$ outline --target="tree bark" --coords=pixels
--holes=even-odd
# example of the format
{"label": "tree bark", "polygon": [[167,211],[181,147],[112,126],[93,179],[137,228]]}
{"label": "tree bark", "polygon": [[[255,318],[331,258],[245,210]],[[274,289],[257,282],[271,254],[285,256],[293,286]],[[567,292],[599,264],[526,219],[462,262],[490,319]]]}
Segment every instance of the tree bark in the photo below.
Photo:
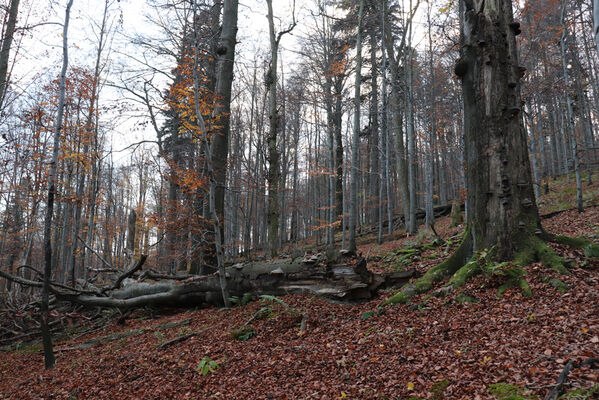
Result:
{"label": "tree bark", "polygon": [[465,154],[467,163],[468,215],[468,224],[472,245],[470,251],[495,248],[495,253],[498,259],[511,259],[523,244],[541,228],[540,220],[532,186],[532,179],[525,132],[521,112],[520,76],[522,72],[518,65],[516,35],[519,31],[519,25],[513,21],[511,0],[488,0],[480,4],[481,9],[476,9],[473,0],[464,0],[464,20],[461,57],[456,64],[455,72],[461,78],[464,107]]}
{"label": "tree bark", "polygon": [[358,217],[358,209],[357,200],[359,159],[358,155],[359,149],[360,119],[360,108],[361,104],[360,97],[361,72],[362,62],[362,24],[364,4],[364,0],[360,0],[360,5],[358,19],[356,53],[356,67],[354,89],[354,112],[352,144],[351,176],[350,187],[350,198],[349,205],[350,209],[348,250],[354,252],[357,250],[356,241],[356,228]]}
{"label": "tree bark", "polygon": [[53,150],[48,179],[48,186],[47,205],[44,226],[44,254],[45,262],[42,292],[41,313],[41,326],[45,363],[46,370],[52,368],[55,363],[55,359],[52,348],[51,336],[48,325],[49,313],[48,311],[52,261],[52,246],[51,239],[54,198],[56,193],[58,157],[60,144],[60,132],[62,128],[63,116],[65,102],[66,80],[66,76],[68,65],[68,29],[70,17],[70,12],[73,0],[69,0],[66,7],[65,14],[65,20],[63,26],[63,60],[60,78],[59,93],[59,99],[56,123],[54,131],[53,144]]}
{"label": "tree bark", "polygon": [[599,0],[593,0],[593,9],[594,31],[594,36],[598,51],[599,51]]}
{"label": "tree bark", "polygon": [[277,148],[278,121],[277,102],[277,77],[278,55],[278,41],[275,35],[272,5],[272,0],[267,0],[268,10],[269,33],[271,50],[271,59],[269,69],[267,75],[267,83],[269,95],[269,133],[267,141],[268,149],[268,161],[269,165],[267,178],[268,184],[268,245],[270,256],[275,257],[278,251],[278,223],[279,217],[278,198],[280,174],[279,167],[279,154]]}
{"label": "tree bark", "polygon": [[[240,297],[247,293],[262,295],[309,294],[343,302],[364,301],[373,298],[380,289],[403,286],[411,279],[419,276],[418,272],[414,270],[383,274],[373,274],[368,270],[364,259],[338,255],[329,259],[316,256],[294,260],[286,259],[267,262],[251,262],[243,264],[237,264],[226,269],[227,286],[231,295]],[[113,284],[107,288],[83,292],[79,292],[60,285],[51,285],[51,291],[58,299],[90,307],[108,307],[127,309],[149,306],[173,306],[184,307],[216,305],[221,307],[223,303],[220,294],[220,276],[216,274],[201,276],[188,276],[183,279],[179,276],[171,276],[145,271],[139,276],[160,280],[155,282],[125,280],[124,276],[129,276],[142,264],[146,256],[142,255],[140,259],[119,276],[118,284]],[[42,283],[14,276],[0,270],[0,276],[26,286],[39,287]]]}
{"label": "tree bark", "polygon": [[[211,153],[214,164],[214,170],[216,183],[215,194],[215,202],[216,212],[223,222],[224,218],[225,191],[227,170],[228,146],[230,131],[230,113],[231,93],[236,42],[238,9],[238,0],[224,0],[222,28],[219,43],[217,48],[218,62],[216,76],[216,87],[215,91],[216,103],[213,113],[217,121],[217,126],[212,137]],[[224,235],[224,223],[220,223],[221,235]]]}
{"label": "tree bark", "polygon": [[2,45],[0,51],[0,109],[2,109],[8,83],[7,75],[8,73],[8,66],[10,54],[10,51],[16,28],[16,22],[20,0],[11,0],[8,12],[8,18],[4,35],[2,39]]}

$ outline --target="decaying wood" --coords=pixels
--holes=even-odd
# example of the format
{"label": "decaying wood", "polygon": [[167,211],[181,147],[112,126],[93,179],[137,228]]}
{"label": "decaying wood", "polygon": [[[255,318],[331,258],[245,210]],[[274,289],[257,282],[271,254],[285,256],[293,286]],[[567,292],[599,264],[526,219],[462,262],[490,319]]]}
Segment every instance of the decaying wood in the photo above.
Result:
{"label": "decaying wood", "polygon": [[[417,275],[415,270],[385,274],[373,274],[366,267],[365,259],[341,254],[333,260],[330,256],[321,254],[299,259],[285,259],[268,262],[252,262],[230,266],[226,270],[226,278],[231,296],[242,296],[246,293],[253,293],[259,295],[311,294],[342,302],[364,301],[374,297],[379,289],[402,285]],[[201,276],[187,276],[185,280],[166,279],[160,274],[143,272],[140,276],[147,278],[161,279],[157,281],[134,281],[130,279],[142,266],[147,257],[143,256],[118,276],[114,284],[95,290],[81,290],[63,286],[51,285],[51,292],[58,300],[67,301],[89,307],[104,307],[126,309],[149,306],[177,306],[182,307],[216,305],[221,305],[220,285],[218,273]],[[21,278],[0,271],[0,275],[23,285],[39,287],[42,283]]]}

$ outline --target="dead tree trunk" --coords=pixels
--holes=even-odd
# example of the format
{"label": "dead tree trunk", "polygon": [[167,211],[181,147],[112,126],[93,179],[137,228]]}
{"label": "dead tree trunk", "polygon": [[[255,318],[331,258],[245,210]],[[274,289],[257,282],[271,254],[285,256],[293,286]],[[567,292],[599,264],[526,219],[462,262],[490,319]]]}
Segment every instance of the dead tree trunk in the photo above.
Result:
{"label": "dead tree trunk", "polygon": [[[252,262],[234,265],[226,268],[227,287],[231,296],[242,296],[246,293],[261,295],[307,294],[320,296],[336,301],[346,302],[365,301],[375,296],[379,289],[402,286],[417,275],[416,270],[385,274],[373,274],[366,268],[366,260],[338,254],[329,256],[317,255],[300,259],[286,259],[269,262]],[[177,306],[181,307],[222,305],[220,274],[201,276],[181,276],[165,275],[149,270],[138,274],[146,258],[143,254],[139,260],[135,261],[118,276],[114,283],[102,288],[94,288],[83,291],[57,284],[51,284],[50,290],[58,299],[90,307],[110,307],[125,309],[149,306]],[[14,276],[0,270],[0,276],[26,286],[40,287],[43,283]],[[127,279],[137,273],[138,280]],[[151,279],[155,282],[146,282],[141,279]]]}

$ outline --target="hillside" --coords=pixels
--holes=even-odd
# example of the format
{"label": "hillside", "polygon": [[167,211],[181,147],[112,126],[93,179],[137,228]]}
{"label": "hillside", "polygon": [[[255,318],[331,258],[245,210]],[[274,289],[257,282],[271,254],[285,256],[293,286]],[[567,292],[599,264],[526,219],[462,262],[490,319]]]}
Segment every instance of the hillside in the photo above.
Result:
{"label": "hillside", "polygon": [[[498,288],[506,281],[494,275],[478,275],[457,291],[444,297],[422,296],[414,298],[411,304],[378,308],[390,292],[362,305],[343,305],[295,295],[254,301],[227,311],[218,309],[137,311],[119,325],[117,316],[107,317],[107,323],[93,327],[94,321],[74,326],[71,333],[56,342],[57,364],[53,370],[44,371],[41,345],[33,343],[14,350],[0,352],[0,397],[7,399],[101,399],[105,398],[138,399],[188,398],[193,399],[402,399],[410,398],[449,399],[542,399],[552,388],[568,361],[581,362],[590,358],[599,358],[599,260],[586,259],[580,251],[554,245],[559,254],[572,260],[569,274],[562,275],[537,263],[525,267],[525,278],[532,292],[529,297],[513,286],[498,297]],[[594,206],[581,213],[567,211],[544,220],[544,227],[554,234],[583,235],[599,241],[599,207]],[[394,251],[415,243],[413,237],[380,245],[363,245],[361,252],[369,254],[373,269],[389,269],[398,262]],[[566,390],[593,387],[599,380],[597,364],[573,368],[566,381]],[[570,189],[565,183],[541,199],[542,214],[554,209]],[[437,263],[443,257],[444,246],[423,252],[412,265],[420,270]],[[456,234],[444,218],[436,223],[445,238]],[[163,344],[183,335],[189,339],[160,348]],[[589,205],[596,200],[596,183],[587,201]],[[236,340],[231,333],[249,321],[244,331],[238,331]],[[584,395],[577,398],[597,398],[590,392]]]}

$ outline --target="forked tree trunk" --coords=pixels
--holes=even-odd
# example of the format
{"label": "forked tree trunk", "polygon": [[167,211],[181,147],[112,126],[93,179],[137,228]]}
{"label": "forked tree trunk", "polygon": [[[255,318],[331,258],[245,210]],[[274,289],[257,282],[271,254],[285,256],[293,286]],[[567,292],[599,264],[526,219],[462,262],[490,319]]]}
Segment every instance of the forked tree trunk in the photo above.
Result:
{"label": "forked tree trunk", "polygon": [[468,220],[472,243],[471,250],[495,248],[495,254],[500,259],[512,258],[525,238],[540,233],[541,225],[532,185],[532,179],[522,115],[522,100],[520,90],[520,78],[524,71],[518,64],[516,44],[516,36],[520,31],[519,23],[513,21],[511,0],[490,0],[482,1],[464,0],[464,22],[462,40],[462,55],[455,68],[455,72],[461,79],[463,92],[464,110],[465,155],[467,164]]}

